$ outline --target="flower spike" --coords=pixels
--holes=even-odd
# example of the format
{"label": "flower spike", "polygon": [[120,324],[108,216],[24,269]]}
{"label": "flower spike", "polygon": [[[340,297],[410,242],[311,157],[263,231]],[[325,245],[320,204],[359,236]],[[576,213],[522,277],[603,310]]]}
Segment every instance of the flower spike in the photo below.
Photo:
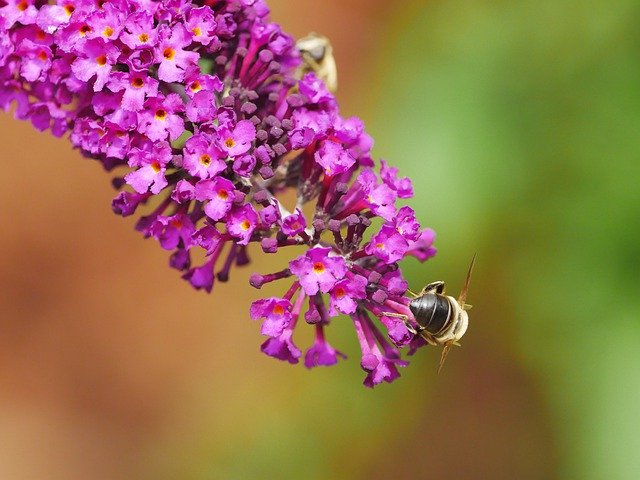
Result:
{"label": "flower spike", "polygon": [[[361,364],[369,387],[399,377],[398,366],[405,366],[398,349],[407,346],[413,351],[424,343],[403,321],[383,313],[393,311],[411,319],[407,287],[397,263],[411,255],[423,262],[435,254],[433,231],[421,228],[411,207],[396,208],[396,200],[413,196],[411,181],[385,162],[376,165],[371,156],[372,141],[360,119],[341,116],[336,98],[316,71],[303,65],[306,60],[292,38],[271,21],[265,0],[83,0],[42,2],[5,0],[0,8],[0,107],[7,111],[14,105],[17,118],[30,120],[38,130],[50,130],[56,136],[68,135],[73,146],[117,175],[113,185],[120,191],[112,203],[113,211],[121,216],[140,215],[136,228],[170,252],[170,264],[196,289],[211,292],[215,282],[227,282],[235,267],[249,264],[249,254],[270,253],[292,246],[306,249],[274,273],[252,275],[250,282],[256,289],[271,281],[284,282],[283,295],[255,301],[250,310],[251,318],[262,319],[261,333],[267,337],[261,351],[276,358],[296,364],[304,353],[293,343],[294,329],[305,321],[315,329],[316,341],[304,354],[305,366],[332,365],[345,356],[328,344],[326,334],[330,320],[341,315],[351,316],[362,351]],[[286,204],[283,193],[295,191],[295,204]]]}

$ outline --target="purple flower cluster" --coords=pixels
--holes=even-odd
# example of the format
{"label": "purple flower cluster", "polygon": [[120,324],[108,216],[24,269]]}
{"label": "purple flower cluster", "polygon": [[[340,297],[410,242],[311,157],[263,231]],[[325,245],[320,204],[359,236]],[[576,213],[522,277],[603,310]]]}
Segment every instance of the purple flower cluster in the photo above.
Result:
{"label": "purple flower cluster", "polygon": [[[303,354],[293,341],[293,332],[301,317],[315,328],[316,340],[303,356],[306,367],[335,364],[342,354],[327,343],[324,330],[332,318],[344,313],[352,319],[362,351],[361,365],[367,374],[364,384],[370,386],[399,377],[397,367],[406,365],[397,348],[407,346],[413,351],[425,342],[409,331],[403,321],[384,313],[402,313],[412,318],[398,261],[412,255],[423,261],[435,254],[433,231],[421,228],[411,207],[396,208],[396,200],[412,197],[412,183],[383,161],[378,173],[370,154],[372,142],[359,118],[342,118],[333,95],[313,72],[299,78],[301,60],[293,39],[268,19],[269,12],[263,0],[207,0],[199,5],[188,0],[62,0],[52,3],[41,0],[0,0],[0,106],[7,110],[15,103],[15,117],[29,119],[38,130],[50,129],[58,137],[68,132],[73,145],[109,170],[124,168],[113,184],[122,190],[113,201],[113,210],[124,217],[135,214],[142,205],[149,208],[135,228],[171,252],[170,265],[197,289],[211,291],[215,281],[227,281],[232,266],[248,264],[247,244],[256,242],[266,254],[288,246],[303,246],[307,250],[280,271],[265,275],[252,274],[250,283],[257,288],[276,280],[289,280],[284,296],[260,299],[251,306],[251,318],[262,319],[263,353],[296,364]],[[286,206],[282,193],[294,190],[295,198]]]}

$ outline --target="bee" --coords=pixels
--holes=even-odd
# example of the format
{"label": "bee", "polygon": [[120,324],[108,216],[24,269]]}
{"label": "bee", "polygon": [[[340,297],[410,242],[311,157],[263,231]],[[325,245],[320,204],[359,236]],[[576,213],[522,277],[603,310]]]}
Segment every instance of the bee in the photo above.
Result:
{"label": "bee", "polygon": [[300,53],[304,63],[299,68],[297,74],[297,78],[302,78],[307,72],[314,72],[326,85],[330,92],[335,93],[337,89],[337,69],[332,46],[328,38],[324,36],[314,33],[312,33],[307,36],[297,41],[296,46]]}
{"label": "bee", "polygon": [[438,369],[438,373],[440,372],[452,345],[459,345],[459,341],[466,332],[469,321],[467,311],[472,306],[465,303],[471,276],[475,262],[475,254],[470,265],[462,291],[457,299],[445,294],[445,281],[437,281],[427,284],[419,294],[409,291],[414,297],[410,303],[409,308],[418,326],[416,327],[410,323],[407,315],[396,313],[385,313],[386,316],[402,318],[410,332],[423,338],[430,344],[443,347]]}

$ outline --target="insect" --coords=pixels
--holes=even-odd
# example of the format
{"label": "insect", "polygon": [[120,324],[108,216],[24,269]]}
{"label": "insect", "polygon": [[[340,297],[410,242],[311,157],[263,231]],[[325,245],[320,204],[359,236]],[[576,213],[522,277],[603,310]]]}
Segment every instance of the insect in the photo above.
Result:
{"label": "insect", "polygon": [[466,332],[469,320],[466,310],[472,307],[465,303],[471,275],[475,262],[476,256],[474,255],[469,268],[463,288],[458,299],[445,295],[445,281],[432,282],[425,286],[419,294],[409,291],[415,298],[409,303],[409,308],[415,319],[417,327],[409,323],[408,315],[396,313],[385,313],[385,315],[403,319],[411,333],[421,335],[429,344],[443,347],[438,370],[440,372],[452,345],[459,345],[458,342]]}
{"label": "insect", "polygon": [[314,72],[326,85],[331,92],[335,93],[337,89],[337,68],[333,53],[333,48],[328,38],[324,36],[314,33],[312,33],[307,36],[297,41],[296,46],[302,57],[303,63],[299,68],[297,74],[298,79],[308,72]]}

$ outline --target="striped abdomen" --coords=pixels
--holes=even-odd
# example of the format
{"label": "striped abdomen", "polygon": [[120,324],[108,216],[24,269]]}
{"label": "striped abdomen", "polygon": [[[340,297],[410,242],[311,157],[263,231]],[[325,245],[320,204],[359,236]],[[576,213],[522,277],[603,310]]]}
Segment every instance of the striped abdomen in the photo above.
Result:
{"label": "striped abdomen", "polygon": [[427,293],[411,301],[409,307],[419,325],[434,336],[444,333],[450,326],[455,310],[447,296],[433,293]]}

